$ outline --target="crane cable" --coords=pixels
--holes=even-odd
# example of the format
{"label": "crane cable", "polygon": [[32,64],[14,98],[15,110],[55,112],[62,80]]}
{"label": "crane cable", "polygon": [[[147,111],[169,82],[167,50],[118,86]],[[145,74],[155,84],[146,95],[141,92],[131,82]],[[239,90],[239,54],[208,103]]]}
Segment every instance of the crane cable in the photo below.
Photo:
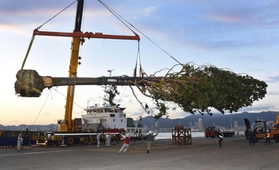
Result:
{"label": "crane cable", "polygon": [[[56,92],[65,97],[67,96],[65,95],[56,89],[54,89]],[[75,102],[74,103],[75,105],[82,109],[84,108]]]}
{"label": "crane cable", "polygon": [[[100,0],[98,0],[106,9],[107,7],[107,10],[111,12],[120,22],[124,25],[132,32],[136,35],[138,34],[126,24],[128,23],[129,25],[129,22],[125,21],[125,19],[116,12],[106,4]],[[135,78],[137,74],[137,70],[138,60],[140,63],[140,55],[139,51],[140,51],[139,45],[140,43],[139,41],[141,40],[138,40],[138,50],[137,54],[136,63],[134,71],[134,76]],[[140,70],[142,70],[141,67],[141,63],[140,66]]]}
{"label": "crane cable", "polygon": [[128,23],[130,22],[128,22],[111,8],[100,0],[98,0],[101,4],[111,12],[117,19],[121,22],[129,29],[130,29],[131,33],[132,32],[136,35],[137,35],[135,31],[130,28],[126,23],[130,24]]}
{"label": "crane cable", "polygon": [[42,107],[41,108],[34,121],[30,129],[30,131],[36,122],[44,107],[48,99],[51,94],[51,90],[50,90],[48,95],[45,100]]}
{"label": "crane cable", "polygon": [[[71,6],[76,2],[79,0],[76,0],[69,5],[56,14],[45,22],[36,28],[39,30],[42,26],[43,26],[59,15],[61,13]],[[25,56],[22,64],[21,69],[23,69],[28,56],[31,49],[31,47],[34,41],[35,37],[34,33],[33,35],[30,42]]]}
{"label": "crane cable", "polygon": [[[136,34],[135,31],[132,30],[131,27],[137,31],[145,37],[151,42],[155,45],[165,53],[168,55],[175,61],[179,64],[183,66],[183,64],[181,63],[174,57],[165,50],[160,46],[156,43],[150,38],[138,29],[128,21],[124,18],[111,8],[108,5],[104,4],[101,0],[97,0],[103,5],[115,16],[126,26],[135,34]],[[131,26],[128,26],[129,25]]]}
{"label": "crane cable", "polygon": [[140,50],[140,44],[138,40],[138,46],[137,55],[135,67],[134,72],[134,77],[136,77],[137,73],[137,69],[138,63],[139,61],[140,71],[140,76],[141,74],[141,69],[142,71],[141,65]]}
{"label": "crane cable", "polygon": [[35,37],[35,35],[33,35],[30,42],[25,56],[21,67],[21,71],[23,69],[28,56],[32,45],[34,41]]}

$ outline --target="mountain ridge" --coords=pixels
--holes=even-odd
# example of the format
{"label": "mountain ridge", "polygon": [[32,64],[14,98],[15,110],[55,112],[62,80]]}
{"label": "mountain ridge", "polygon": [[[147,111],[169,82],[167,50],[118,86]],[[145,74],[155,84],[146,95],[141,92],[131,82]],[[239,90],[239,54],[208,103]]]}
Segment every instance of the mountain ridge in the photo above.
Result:
{"label": "mountain ridge", "polygon": [[[231,124],[231,120],[234,126],[234,121],[238,121],[238,126],[243,126],[245,125],[244,120],[244,118],[246,118],[252,122],[259,119],[261,120],[270,121],[275,121],[276,116],[278,112],[272,111],[263,111],[265,112],[256,113],[242,112],[244,113],[231,114],[225,115],[216,113],[211,116],[208,114],[200,115],[202,114],[196,114],[188,116],[183,118],[177,119],[161,118],[158,120],[160,128],[171,128],[179,124],[185,127],[189,127],[190,123],[191,122],[192,122],[192,126],[201,118],[203,122],[203,127],[213,126],[213,122],[216,125],[228,128],[230,128]],[[155,123],[155,119],[153,117],[149,116],[142,119],[143,124],[148,125],[146,126],[150,127],[150,125]]]}
{"label": "mountain ridge", "polygon": [[[256,113],[252,113],[246,112],[234,114],[223,115],[223,114],[216,113],[211,116],[207,114],[202,115],[200,114],[196,114],[192,115],[182,118],[174,119],[164,118],[160,118],[160,119],[156,121],[159,123],[159,127],[162,128],[172,128],[177,125],[181,125],[185,127],[190,127],[190,122],[192,122],[192,126],[194,126],[196,121],[197,123],[199,118],[201,118],[203,122],[203,127],[213,126],[214,123],[217,126],[221,126],[223,127],[230,128],[231,124],[231,120],[234,126],[234,121],[238,121],[238,126],[244,126],[244,118],[246,118],[252,122],[259,119],[261,120],[270,121],[275,121],[276,116],[278,112],[276,111],[263,111],[265,112]],[[17,125],[19,126],[13,125],[5,126],[0,124],[0,130],[24,130],[27,128],[30,130],[34,130],[45,131],[43,130],[51,131],[55,131],[56,127],[56,124],[40,125],[29,125],[25,124]],[[155,124],[155,120],[152,116],[148,116],[143,118],[142,119],[142,123],[150,128],[151,128],[151,126]]]}

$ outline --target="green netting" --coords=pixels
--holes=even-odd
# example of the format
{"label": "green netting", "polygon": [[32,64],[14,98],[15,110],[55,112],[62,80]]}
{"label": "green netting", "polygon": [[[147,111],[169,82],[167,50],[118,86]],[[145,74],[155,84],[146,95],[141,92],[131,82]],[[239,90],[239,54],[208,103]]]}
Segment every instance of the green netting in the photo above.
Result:
{"label": "green netting", "polygon": [[[44,84],[42,79],[39,75],[35,70],[26,70],[20,69],[22,70],[19,70],[16,76],[17,80],[15,83],[15,91],[17,95],[24,97],[39,97],[41,94],[43,88],[41,88],[43,84]],[[35,88],[36,87],[38,88]]]}

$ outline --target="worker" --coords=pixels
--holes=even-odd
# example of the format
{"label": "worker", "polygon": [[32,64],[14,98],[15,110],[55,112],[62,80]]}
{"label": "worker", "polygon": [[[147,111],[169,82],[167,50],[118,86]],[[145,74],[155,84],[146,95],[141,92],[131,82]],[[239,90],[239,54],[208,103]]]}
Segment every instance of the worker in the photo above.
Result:
{"label": "worker", "polygon": [[220,130],[220,133],[218,134],[219,142],[219,146],[221,150],[222,147],[222,142],[224,137],[223,130]]}
{"label": "worker", "polygon": [[106,134],[105,139],[105,145],[106,147],[110,147],[111,139],[111,138],[110,134]]}
{"label": "worker", "polygon": [[155,137],[158,135],[158,131],[155,136],[154,134],[153,136],[153,132],[151,131],[150,130],[147,136],[146,135],[147,139],[147,153],[150,153],[151,146],[154,141]]}
{"label": "worker", "polygon": [[255,136],[255,135],[251,130],[250,128],[248,131],[249,144],[251,145],[255,145],[255,138],[254,140]]}
{"label": "worker", "polygon": [[112,135],[110,134],[108,134],[108,147],[112,146],[111,145],[111,141]]}
{"label": "worker", "polygon": [[20,151],[21,150],[21,146],[23,143],[23,139],[20,133],[17,140],[17,151]]}
{"label": "worker", "polygon": [[115,135],[111,135],[111,143],[112,145],[116,145],[117,144],[116,142],[117,138],[116,140],[117,137]]}
{"label": "worker", "polygon": [[[130,138],[128,134],[126,134],[124,138],[124,142],[122,146],[119,151],[119,155],[121,152],[122,154],[126,152],[128,150],[130,141]],[[123,138],[122,139],[123,141]]]}
{"label": "worker", "polygon": [[265,138],[265,146],[268,142],[268,145],[270,145],[270,134],[269,130],[267,130]]}
{"label": "worker", "polygon": [[101,146],[100,145],[100,134],[98,132],[96,136],[97,143],[97,147]]}

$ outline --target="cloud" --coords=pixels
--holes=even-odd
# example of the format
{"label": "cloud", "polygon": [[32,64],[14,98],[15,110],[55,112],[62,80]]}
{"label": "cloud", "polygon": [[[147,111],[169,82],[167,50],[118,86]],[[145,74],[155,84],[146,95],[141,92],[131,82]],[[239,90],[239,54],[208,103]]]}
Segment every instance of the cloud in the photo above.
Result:
{"label": "cloud", "polygon": [[268,95],[274,95],[278,96],[279,94],[279,92],[277,91],[270,91],[269,90]]}
{"label": "cloud", "polygon": [[134,113],[130,114],[131,117],[135,117],[136,118],[143,115],[143,113],[141,112],[132,112]]}
{"label": "cloud", "polygon": [[144,15],[147,16],[152,14],[152,12],[153,14],[155,10],[156,12],[157,8],[153,6],[149,6],[151,7],[147,7],[140,10],[142,12],[143,12]]}
{"label": "cloud", "polygon": [[[2,0],[1,3],[1,7],[0,5],[1,12],[12,12],[29,11],[33,11],[45,9],[51,9],[56,8],[61,10],[75,1],[61,0],[60,0],[54,3],[49,3],[49,1],[45,0],[38,1],[34,0],[24,0],[26,1],[16,0],[12,1],[8,0]],[[75,7],[76,2],[72,5]]]}
{"label": "cloud", "polygon": [[164,23],[169,26],[164,29],[172,28],[178,31],[172,33],[172,37],[176,34],[175,39],[188,46],[189,45],[204,49],[219,49],[238,48],[258,46],[264,46],[268,47],[277,43],[278,43],[279,33],[278,29],[279,23],[279,14],[274,6],[279,7],[279,3],[271,4],[260,4],[256,6],[251,2],[242,3],[243,2],[238,1],[225,4],[221,3],[215,7],[211,7],[203,11],[199,11],[192,14],[186,9],[184,14],[179,17],[175,17],[176,21],[175,21],[170,18],[164,21],[173,23]]}
{"label": "cloud", "polygon": [[[1,30],[9,31],[11,30],[19,34],[26,34],[30,35],[30,29],[29,32],[25,32],[24,28],[28,28],[33,27],[34,29],[41,25],[57,14],[60,11],[67,6],[65,2],[59,1],[59,3],[55,3],[55,5],[46,1],[34,1],[30,0],[24,1],[18,1],[4,1],[4,3],[1,2],[0,9],[0,15],[2,16],[0,19],[0,26]],[[76,9],[69,9],[64,12],[58,16],[53,19],[52,22],[56,20],[62,25],[63,25],[58,18],[62,19],[63,17],[71,15],[72,16],[68,18],[72,20],[75,14],[72,10]],[[67,21],[65,18],[61,21]]]}
{"label": "cloud", "polygon": [[206,18],[212,20],[224,22],[234,22],[241,21],[241,17],[236,15],[231,15],[227,13],[215,13],[213,14],[204,16],[204,18]]}
{"label": "cloud", "polygon": [[266,78],[268,78],[268,82],[275,83],[279,82],[279,75],[274,75],[276,76],[270,76]]}
{"label": "cloud", "polygon": [[258,105],[260,106],[255,106],[247,107],[239,109],[238,113],[243,112],[257,112],[268,111],[272,111],[276,110],[276,106],[274,105]]}

